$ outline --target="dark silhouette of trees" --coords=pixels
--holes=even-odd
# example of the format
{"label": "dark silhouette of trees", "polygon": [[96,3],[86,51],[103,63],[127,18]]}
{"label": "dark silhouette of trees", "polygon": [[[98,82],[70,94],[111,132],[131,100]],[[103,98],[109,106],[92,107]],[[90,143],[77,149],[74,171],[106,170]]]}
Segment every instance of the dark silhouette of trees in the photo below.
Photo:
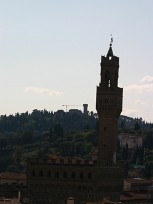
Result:
{"label": "dark silhouette of trees", "polygon": [[150,150],[153,148],[153,132],[151,129],[149,132],[148,130],[146,137],[144,139],[144,147]]}
{"label": "dark silhouette of trees", "polygon": [[137,131],[141,128],[139,122],[137,120],[136,123],[134,125],[134,131]]}

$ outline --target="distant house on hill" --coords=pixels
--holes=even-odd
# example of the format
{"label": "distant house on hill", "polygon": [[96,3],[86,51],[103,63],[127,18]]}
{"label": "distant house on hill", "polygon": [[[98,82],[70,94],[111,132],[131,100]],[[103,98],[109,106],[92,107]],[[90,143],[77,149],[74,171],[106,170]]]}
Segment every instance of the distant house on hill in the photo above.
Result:
{"label": "distant house on hill", "polygon": [[126,145],[128,145],[128,149],[131,150],[133,150],[137,148],[138,147],[142,147],[143,143],[143,141],[142,137],[141,137],[138,135],[132,135],[128,133],[120,133],[118,137],[120,145],[120,147],[126,147]]}

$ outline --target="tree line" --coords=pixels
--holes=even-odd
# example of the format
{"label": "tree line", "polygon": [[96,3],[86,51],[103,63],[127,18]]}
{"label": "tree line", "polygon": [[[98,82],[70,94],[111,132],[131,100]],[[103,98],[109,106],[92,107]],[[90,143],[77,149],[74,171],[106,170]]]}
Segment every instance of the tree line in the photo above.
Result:
{"label": "tree line", "polygon": [[[46,157],[50,154],[58,154],[62,156],[79,157],[89,159],[92,152],[97,148],[98,128],[98,119],[97,114],[91,112],[87,114],[83,113],[79,110],[71,110],[68,112],[64,112],[63,110],[59,110],[55,112],[44,110],[40,110],[34,109],[31,114],[27,112],[23,113],[17,113],[14,115],[8,115],[10,116],[2,115],[0,117],[0,172],[5,171],[19,171],[21,172],[26,171],[26,159],[33,157]],[[126,116],[120,116],[118,123],[119,132],[128,132],[132,134],[138,133],[143,137],[144,141],[144,147],[151,151],[153,148],[153,134],[152,132],[153,124],[143,121],[142,118],[138,119],[138,118],[133,119]],[[119,151],[122,151],[122,155],[126,160],[127,156],[126,148],[125,150],[119,148]]]}

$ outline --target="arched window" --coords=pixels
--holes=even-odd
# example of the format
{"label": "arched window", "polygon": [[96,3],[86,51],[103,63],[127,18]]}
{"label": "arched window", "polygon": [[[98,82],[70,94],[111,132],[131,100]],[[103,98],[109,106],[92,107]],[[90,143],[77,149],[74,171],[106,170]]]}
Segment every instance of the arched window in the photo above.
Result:
{"label": "arched window", "polygon": [[74,204],[74,198],[73,197],[69,197],[68,199],[67,197],[67,204],[69,203]]}
{"label": "arched window", "polygon": [[105,83],[106,87],[110,87],[111,85],[110,74],[108,70],[107,70],[105,74]]}
{"label": "arched window", "polygon": [[108,87],[110,87],[110,78],[108,81]]}

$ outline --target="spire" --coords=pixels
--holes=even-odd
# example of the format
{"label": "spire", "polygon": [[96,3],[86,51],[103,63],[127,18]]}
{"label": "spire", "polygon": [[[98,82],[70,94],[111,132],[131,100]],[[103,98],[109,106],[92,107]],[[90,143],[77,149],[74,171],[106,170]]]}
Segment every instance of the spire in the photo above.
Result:
{"label": "spire", "polygon": [[107,57],[113,57],[113,52],[112,48],[113,38],[111,34],[111,38],[110,47],[107,54]]}

